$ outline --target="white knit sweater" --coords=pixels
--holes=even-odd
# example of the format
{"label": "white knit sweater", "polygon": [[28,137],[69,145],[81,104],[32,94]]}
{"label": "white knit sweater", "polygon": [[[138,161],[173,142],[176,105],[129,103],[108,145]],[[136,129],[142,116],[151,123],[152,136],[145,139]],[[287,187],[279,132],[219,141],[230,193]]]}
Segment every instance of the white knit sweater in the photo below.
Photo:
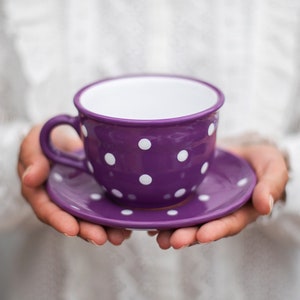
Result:
{"label": "white knit sweater", "polygon": [[[0,280],[1,300],[82,299],[231,299],[298,299],[300,292],[300,201],[298,201],[300,189],[300,50],[300,2],[296,0],[210,0],[85,0],[0,0],[0,152],[0,228],[2,228],[0,248]],[[43,121],[57,113],[75,113],[72,103],[72,96],[83,85],[101,78],[125,74],[146,72],[173,73],[198,77],[210,81],[221,88],[225,94],[227,104],[221,109],[220,136],[233,135],[252,130],[272,138],[288,151],[292,167],[291,180],[288,186],[288,198],[285,206],[276,206],[272,217],[262,219],[249,227],[238,236],[207,245],[200,245],[178,251],[161,251],[155,241],[142,232],[137,232],[119,248],[111,246],[95,247],[75,238],[67,238],[35,220],[34,214],[20,195],[15,168],[19,143],[31,124]]]}

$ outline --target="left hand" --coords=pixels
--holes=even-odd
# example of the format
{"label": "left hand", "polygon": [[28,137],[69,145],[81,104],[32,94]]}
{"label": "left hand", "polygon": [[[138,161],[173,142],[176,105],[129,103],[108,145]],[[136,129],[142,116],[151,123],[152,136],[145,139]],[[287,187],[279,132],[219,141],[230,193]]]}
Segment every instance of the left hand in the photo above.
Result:
{"label": "left hand", "polygon": [[235,212],[229,215],[216,220],[211,221],[201,226],[197,226],[173,230],[168,230],[156,232],[149,232],[150,235],[157,235],[157,241],[161,249],[167,249],[171,247],[178,249],[199,243],[207,243],[238,234],[249,224],[255,221],[261,215],[267,215],[271,213],[274,203],[283,195],[288,178],[288,171],[286,163],[282,153],[274,146],[269,145],[252,145],[248,146],[241,146],[230,148],[229,151],[247,160],[254,170],[257,177],[257,183],[253,191],[252,197],[251,201]]}
{"label": "left hand", "polygon": [[[45,189],[44,183],[47,179],[50,171],[50,163],[41,150],[39,140],[41,125],[32,128],[21,144],[19,155],[18,171],[21,182],[22,194],[32,208],[37,218],[41,221],[67,236],[77,236],[96,245],[103,245],[108,241],[114,245],[121,245],[126,239],[130,237],[130,230],[105,227],[85,221],[79,220],[68,213],[64,211],[53,202],[51,200]],[[82,144],[80,140],[63,132],[60,128],[56,128],[53,133],[53,141],[56,146],[66,151],[74,151],[82,148]]]}

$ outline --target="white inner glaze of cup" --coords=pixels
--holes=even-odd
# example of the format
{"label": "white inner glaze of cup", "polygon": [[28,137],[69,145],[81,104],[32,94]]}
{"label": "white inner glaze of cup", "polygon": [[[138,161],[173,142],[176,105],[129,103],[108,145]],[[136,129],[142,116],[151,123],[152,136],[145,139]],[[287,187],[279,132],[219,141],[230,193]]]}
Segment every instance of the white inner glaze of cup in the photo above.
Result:
{"label": "white inner glaze of cup", "polygon": [[103,115],[109,117],[140,120],[154,120],[174,118],[186,116],[201,112],[214,106],[218,100],[218,95],[215,90],[206,85],[199,82],[182,78],[170,77],[149,77],[132,77],[105,81],[87,88],[80,96],[80,104],[87,110],[96,114]]}

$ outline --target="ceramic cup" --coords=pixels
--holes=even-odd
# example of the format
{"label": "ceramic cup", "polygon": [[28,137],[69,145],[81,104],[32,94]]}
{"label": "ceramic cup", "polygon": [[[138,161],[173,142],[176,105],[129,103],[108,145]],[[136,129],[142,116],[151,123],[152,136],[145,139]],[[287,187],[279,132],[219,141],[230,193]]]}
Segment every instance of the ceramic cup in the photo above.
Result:
{"label": "ceramic cup", "polygon": [[[215,147],[218,118],[218,111],[224,102],[224,97],[221,91],[209,83],[186,77],[162,75],[139,75],[107,79],[93,83],[81,89],[74,97],[74,103],[78,111],[78,116],[58,115],[46,122],[41,131],[40,140],[41,146],[46,156],[54,162],[66,165],[91,174],[107,194],[111,200],[130,207],[151,208],[165,207],[175,205],[187,198],[202,182],[212,161]],[[74,128],[83,141],[84,147],[83,156],[62,152],[51,143],[50,135],[55,126],[68,124]]]}

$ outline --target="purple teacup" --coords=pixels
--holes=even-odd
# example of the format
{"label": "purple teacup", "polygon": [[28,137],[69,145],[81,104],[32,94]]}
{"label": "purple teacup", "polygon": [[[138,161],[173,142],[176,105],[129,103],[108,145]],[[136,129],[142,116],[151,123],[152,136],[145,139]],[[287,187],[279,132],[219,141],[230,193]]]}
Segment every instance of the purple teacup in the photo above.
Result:
{"label": "purple teacup", "polygon": [[[125,206],[145,208],[157,208],[175,205],[187,198],[201,183],[205,176],[213,158],[216,140],[216,134],[218,122],[218,111],[224,102],[224,97],[221,91],[209,83],[186,77],[162,75],[138,75],[104,80],[93,83],[81,89],[74,97],[74,103],[78,111],[78,116],[58,115],[46,122],[42,129],[40,137],[41,146],[46,156],[54,162],[66,165],[91,174],[99,184],[106,192],[109,198]],[[53,127],[65,124],[73,126],[84,142],[84,156],[66,153],[58,149],[51,143],[50,136]]]}

